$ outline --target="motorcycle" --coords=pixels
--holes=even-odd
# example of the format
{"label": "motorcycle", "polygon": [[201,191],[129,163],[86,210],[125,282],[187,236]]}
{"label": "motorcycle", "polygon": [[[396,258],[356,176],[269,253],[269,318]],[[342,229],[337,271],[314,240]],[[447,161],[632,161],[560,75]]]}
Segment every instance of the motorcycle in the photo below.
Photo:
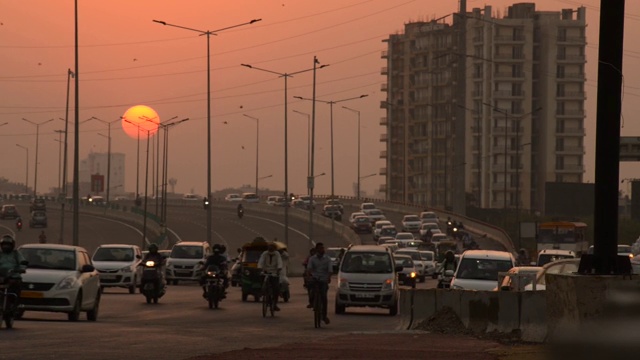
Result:
{"label": "motorcycle", "polygon": [[206,297],[210,309],[214,308],[218,308],[220,301],[225,298],[225,290],[224,283],[223,274],[221,274],[218,268],[214,266],[210,266],[206,271],[205,275],[206,293]]}
{"label": "motorcycle", "polygon": [[243,219],[242,218],[244,214],[244,210],[242,209],[238,209],[238,215],[239,219]]}
{"label": "motorcycle", "polygon": [[446,289],[450,288],[450,285],[454,275],[454,271],[452,270],[447,270],[443,272],[445,273],[439,273],[438,276],[438,281],[437,288],[443,289],[442,288]]}
{"label": "motorcycle", "polygon": [[0,277],[0,298],[1,312],[0,325],[1,327],[3,320],[7,329],[13,328],[14,320],[17,316],[18,312],[18,294],[9,291],[10,286],[12,281],[19,281],[10,279],[10,275],[14,273],[24,273],[24,270],[16,271],[10,270],[5,277]]}
{"label": "motorcycle", "polygon": [[158,299],[164,295],[166,291],[164,282],[162,276],[162,265],[152,260],[149,260],[142,264],[143,268],[140,289],[141,293],[145,296],[147,304],[149,304],[153,301],[154,305],[158,303]]}
{"label": "motorcycle", "polygon": [[21,230],[23,225],[21,220],[18,220],[16,223],[16,227],[19,232]]}

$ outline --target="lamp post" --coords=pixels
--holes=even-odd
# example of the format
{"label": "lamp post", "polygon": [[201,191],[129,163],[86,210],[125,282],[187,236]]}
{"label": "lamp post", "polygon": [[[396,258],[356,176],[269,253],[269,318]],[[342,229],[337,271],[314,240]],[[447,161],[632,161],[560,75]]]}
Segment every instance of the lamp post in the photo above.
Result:
{"label": "lamp post", "polygon": [[308,125],[308,134],[307,155],[307,159],[308,165],[307,163],[308,170],[307,177],[309,177],[311,173],[310,166],[311,161],[310,158],[310,153],[311,133],[311,118],[310,114],[302,112],[295,110],[292,111],[294,112],[303,115],[307,117]]}
{"label": "lamp post", "polygon": [[59,156],[58,167],[59,171],[58,178],[58,194],[60,195],[62,192],[61,185],[62,187],[62,179],[61,181],[62,173],[62,147],[63,143],[62,139],[62,135],[64,132],[64,130],[54,130],[55,133],[58,133],[59,137],[58,138],[53,140],[59,143]]}
{"label": "lamp post", "polygon": [[[369,96],[366,94],[362,95],[333,101],[318,100],[314,100],[320,102],[330,105],[330,119],[331,157],[331,197],[333,200],[335,193],[335,182],[334,161],[334,157],[333,124],[333,105],[339,103],[357,99],[359,99]],[[313,99],[304,98],[299,96],[295,96],[296,99],[314,101]]]}
{"label": "lamp post", "polygon": [[258,118],[245,114],[242,115],[256,121],[256,153],[255,168],[256,166],[255,175],[256,181],[255,190],[256,196],[258,193],[258,185],[259,163],[259,118]]}
{"label": "lamp post", "polygon": [[16,144],[16,146],[25,150],[26,152],[26,170],[25,189],[25,193],[28,193],[28,188],[29,168],[29,157],[28,153],[29,153],[28,147],[18,144]]}
{"label": "lamp post", "polygon": [[179,124],[189,120],[189,117],[184,119],[180,120],[169,123],[159,123],[158,125],[164,130],[163,149],[163,158],[162,191],[161,222],[166,228],[166,217],[167,197],[168,165],[169,134],[169,131],[171,127]]}
{"label": "lamp post", "polygon": [[36,138],[35,157],[35,161],[34,184],[34,190],[33,188],[34,195],[34,199],[37,195],[37,187],[38,169],[39,137],[39,130],[40,126],[50,122],[54,120],[55,119],[51,119],[38,123],[34,122],[25,118],[21,118],[23,120],[35,126],[36,126]]}
{"label": "lamp post", "polygon": [[99,135],[107,138],[108,140],[107,176],[107,182],[106,199],[107,205],[110,201],[110,188],[111,166],[111,124],[112,124],[118,121],[121,121],[122,117],[112,121],[107,121],[94,117],[91,118],[101,122],[108,125],[108,135],[98,134]]}
{"label": "lamp post", "polygon": [[[284,78],[284,198],[285,196],[284,216],[285,228],[284,243],[288,245],[288,217],[290,197],[288,191],[288,78],[294,75],[315,70],[315,66],[312,68],[289,73],[283,73],[257,67],[247,64],[240,64],[243,66],[252,69],[277,75],[280,77]],[[323,64],[320,68],[328,66]]]}
{"label": "lamp post", "polygon": [[344,106],[341,108],[348,110],[357,114],[357,134],[358,132],[357,141],[357,176],[358,180],[357,185],[357,192],[356,199],[360,200],[361,189],[361,185],[360,181],[363,177],[360,176],[361,162],[361,136],[360,132],[361,128],[360,123],[361,118],[360,117],[360,111]]}
{"label": "lamp post", "polygon": [[[159,178],[159,159],[160,145],[159,132],[155,139],[156,146],[155,157],[155,163],[154,170],[152,170],[152,174],[156,173],[155,174],[155,178],[152,176],[152,183],[153,191],[155,199],[155,214],[158,215],[158,199],[159,195],[158,194],[159,182],[158,184]],[[158,117],[150,118],[146,116],[141,116],[140,118],[146,120],[144,121],[150,122],[159,127],[161,125],[153,121]],[[175,116],[163,122],[167,123],[179,117]]]}
{"label": "lamp post", "polygon": [[[273,175],[270,175],[262,177],[256,179],[256,189],[257,187],[258,181],[264,180],[265,179],[273,177]],[[257,195],[257,192],[256,193]]]}
{"label": "lamp post", "polygon": [[[262,20],[260,19],[255,19],[248,22],[235,25],[211,31],[209,30],[201,30],[182,26],[168,23],[164,21],[154,20],[152,21],[162,25],[174,27],[198,33],[201,36],[206,34],[207,42],[207,198],[211,200],[211,116],[211,91],[210,87],[211,83],[210,60],[210,36],[215,35],[219,32],[229,29],[252,24]],[[207,209],[207,242],[212,243],[212,208],[210,205]]]}

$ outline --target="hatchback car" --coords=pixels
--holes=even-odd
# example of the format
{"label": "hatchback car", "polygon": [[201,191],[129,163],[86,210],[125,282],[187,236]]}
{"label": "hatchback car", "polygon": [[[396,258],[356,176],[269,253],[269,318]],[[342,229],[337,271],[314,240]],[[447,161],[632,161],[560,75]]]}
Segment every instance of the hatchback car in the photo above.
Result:
{"label": "hatchback car", "polygon": [[430,211],[426,211],[420,213],[419,217],[422,223],[423,223],[429,222],[439,224],[439,219],[436,213],[431,211]]}
{"label": "hatchback car", "polygon": [[375,222],[373,228],[373,234],[374,240],[378,240],[378,239],[380,236],[380,231],[384,225],[385,226],[394,225],[388,220],[379,220]]}
{"label": "hatchback car", "polygon": [[438,224],[429,222],[426,222],[421,224],[419,232],[421,238],[425,237],[428,231],[431,230],[432,235],[436,233],[442,233],[441,229],[439,228]]}
{"label": "hatchback car", "polygon": [[576,258],[576,254],[571,250],[549,249],[543,249],[538,255],[537,263],[536,263],[538,267],[541,267],[550,262],[551,262],[563,259],[572,258]]}
{"label": "hatchback car", "polygon": [[40,227],[46,228],[48,223],[47,219],[47,215],[46,212],[42,211],[33,211],[29,220],[29,225],[31,228]]}
{"label": "hatchback car", "polygon": [[231,194],[227,194],[225,197],[225,201],[232,202],[240,202],[244,199],[239,195],[241,194],[233,193]]}
{"label": "hatchback car", "polygon": [[395,255],[405,255],[411,257],[415,266],[417,274],[417,278],[418,278],[420,282],[425,282],[426,278],[426,266],[425,262],[422,257],[422,256],[418,250],[402,249],[395,252]]}
{"label": "hatchback car", "polygon": [[21,295],[19,317],[26,311],[66,312],[69,321],[78,321],[81,312],[86,312],[88,321],[97,321],[101,294],[99,276],[86,250],[81,247],[55,244],[24,244],[18,250],[28,262],[26,273],[22,277]]}
{"label": "hatchback car", "polygon": [[395,237],[397,234],[398,233],[394,225],[384,225],[380,230],[380,235],[379,233],[380,238],[385,237],[393,237],[395,240]]}
{"label": "hatchback car", "polygon": [[6,204],[5,206],[4,204],[0,210],[0,218],[5,219],[15,219],[19,217],[18,211],[15,205],[10,204]]}
{"label": "hatchback car", "polygon": [[408,286],[414,288],[416,287],[416,280],[418,276],[418,272],[415,266],[414,262],[410,256],[396,253],[393,257],[395,262],[397,266],[402,266],[402,271],[398,271],[398,280],[400,285]]}
{"label": "hatchback car", "polygon": [[376,221],[382,220],[386,220],[386,217],[382,210],[376,209],[372,209],[374,210],[364,210],[365,214],[369,217],[371,222],[372,222],[372,226]]}
{"label": "hatchback car", "polygon": [[451,283],[451,289],[468,290],[482,290],[491,291],[495,289],[498,279],[498,272],[506,272],[516,265],[515,259],[511,253],[503,251],[477,250],[468,250],[461,255],[459,260],[457,269]]}
{"label": "hatchback car", "polygon": [[416,215],[405,215],[402,220],[402,231],[405,232],[417,233],[420,231],[421,223],[422,225],[420,218]]}
{"label": "hatchback car", "polygon": [[102,288],[111,287],[116,287],[127,288],[131,294],[135,293],[136,288],[140,281],[140,275],[138,265],[142,256],[140,248],[136,245],[116,244],[106,244],[98,247],[95,251],[92,258],[93,263],[100,274],[101,284]]}
{"label": "hatchback car", "polygon": [[243,201],[244,201],[248,203],[256,203],[260,202],[260,199],[257,194],[247,192],[249,193],[243,193],[242,196]]}
{"label": "hatchback car", "polygon": [[322,215],[324,216],[333,219],[337,221],[342,221],[342,213],[338,207],[334,205],[325,205],[323,206]]}
{"label": "hatchback car", "polygon": [[46,211],[46,204],[44,199],[42,198],[35,198],[37,199],[33,199],[30,204],[30,212],[36,211],[37,210]]}
{"label": "hatchback car", "polygon": [[352,229],[357,233],[371,233],[372,231],[372,227],[370,218],[366,216],[358,216],[360,217],[356,217],[351,225]]}
{"label": "hatchback car", "polygon": [[166,280],[173,283],[173,285],[177,285],[180,280],[195,281],[199,281],[202,274],[202,271],[200,262],[205,262],[207,258],[211,253],[211,248],[208,242],[181,242],[174,245],[166,264]]}

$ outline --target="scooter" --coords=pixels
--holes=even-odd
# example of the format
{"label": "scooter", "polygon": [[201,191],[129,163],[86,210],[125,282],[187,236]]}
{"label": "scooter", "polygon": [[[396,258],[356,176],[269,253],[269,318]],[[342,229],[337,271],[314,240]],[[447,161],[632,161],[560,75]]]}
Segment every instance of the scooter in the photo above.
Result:
{"label": "scooter", "polygon": [[166,288],[162,276],[162,266],[151,259],[142,264],[143,268],[140,289],[141,292],[145,297],[148,304],[152,303],[157,304],[159,299],[166,293]]}
{"label": "scooter", "polygon": [[206,293],[206,297],[210,309],[214,308],[218,308],[220,301],[226,297],[225,294],[224,280],[222,275],[219,271],[218,267],[212,266],[206,269],[205,277]]}
{"label": "scooter", "polygon": [[238,211],[238,215],[239,219],[243,219],[242,218],[244,214],[244,210],[243,209],[239,209]]}
{"label": "scooter", "polygon": [[449,288],[454,275],[454,271],[452,270],[447,270],[443,272],[445,273],[439,273],[438,276],[438,281],[437,288],[443,289],[442,288],[448,289]]}

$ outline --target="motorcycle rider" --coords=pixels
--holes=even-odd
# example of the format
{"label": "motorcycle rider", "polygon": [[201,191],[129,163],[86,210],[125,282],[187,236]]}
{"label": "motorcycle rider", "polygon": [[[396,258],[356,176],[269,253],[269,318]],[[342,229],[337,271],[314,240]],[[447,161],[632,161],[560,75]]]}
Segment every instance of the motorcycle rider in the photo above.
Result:
{"label": "motorcycle rider", "polygon": [[448,270],[450,270],[455,271],[457,267],[457,262],[455,258],[455,254],[450,250],[448,250],[445,254],[445,259],[441,265],[438,271],[439,273],[443,273]]}
{"label": "motorcycle rider", "polygon": [[223,250],[223,246],[219,244],[214,244],[212,249],[213,253],[207,259],[203,267],[203,274],[200,280],[200,284],[203,289],[203,297],[207,299],[206,271],[210,266],[214,266],[219,269],[219,273],[222,277],[225,290],[223,297],[224,299],[226,296],[226,290],[228,287],[227,264],[227,257],[223,255],[222,248]]}
{"label": "motorcycle rider", "polygon": [[279,279],[283,266],[282,258],[279,252],[277,251],[275,243],[271,242],[268,245],[267,251],[264,251],[261,255],[258,262],[258,268],[264,272],[262,273],[272,274],[276,274],[279,276],[270,276],[269,280],[276,296],[274,296],[274,311],[280,311],[280,309],[277,305],[280,292]]}
{"label": "motorcycle rider", "polygon": [[0,276],[4,277],[11,271],[13,271],[9,277],[9,292],[16,294],[14,307],[18,306],[18,301],[20,297],[21,279],[20,274],[26,270],[25,261],[24,257],[15,249],[15,239],[10,235],[5,233],[0,240],[0,246],[1,250],[0,255]]}
{"label": "motorcycle rider", "polygon": [[17,217],[16,222],[16,228],[19,230],[21,230],[23,224],[22,219],[21,217]]}
{"label": "motorcycle rider", "polygon": [[162,269],[165,263],[165,258],[159,253],[159,249],[157,244],[151,243],[148,248],[148,252],[141,261],[139,265],[144,266],[147,261],[154,261],[161,270],[159,271],[161,283],[161,285],[165,285],[164,277],[164,273],[165,273]]}
{"label": "motorcycle rider", "polygon": [[238,204],[237,209],[237,214],[239,218],[242,218],[244,211],[243,205],[242,204]]}

